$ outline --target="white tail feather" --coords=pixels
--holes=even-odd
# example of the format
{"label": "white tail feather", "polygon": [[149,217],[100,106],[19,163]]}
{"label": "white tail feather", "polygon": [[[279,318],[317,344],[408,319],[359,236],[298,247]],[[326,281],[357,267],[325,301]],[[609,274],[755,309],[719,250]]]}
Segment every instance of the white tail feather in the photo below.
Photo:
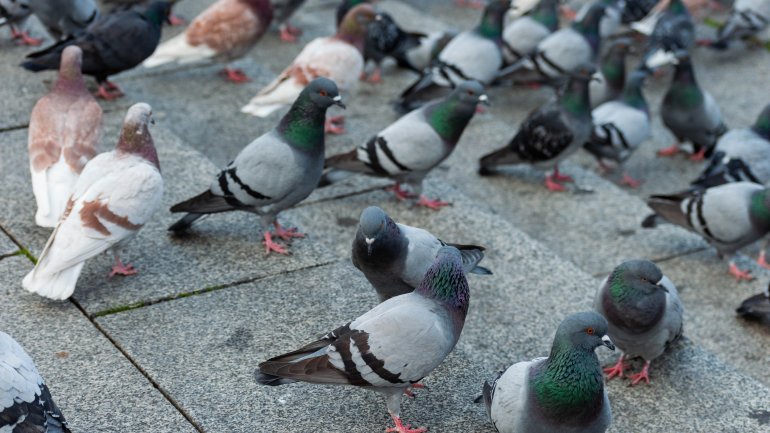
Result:
{"label": "white tail feather", "polygon": [[41,269],[37,267],[27,274],[23,280],[22,284],[24,288],[30,292],[35,293],[50,299],[57,300],[64,300],[70,297],[73,293],[84,263],[82,262],[74,266],[52,274],[47,274]]}
{"label": "white tail feather", "polygon": [[214,57],[217,53],[209,47],[203,44],[197,46],[193,46],[187,43],[186,34],[182,33],[167,41],[160,45],[150,57],[143,62],[143,66],[147,68],[153,68],[168,63],[176,62],[182,64],[208,60]]}

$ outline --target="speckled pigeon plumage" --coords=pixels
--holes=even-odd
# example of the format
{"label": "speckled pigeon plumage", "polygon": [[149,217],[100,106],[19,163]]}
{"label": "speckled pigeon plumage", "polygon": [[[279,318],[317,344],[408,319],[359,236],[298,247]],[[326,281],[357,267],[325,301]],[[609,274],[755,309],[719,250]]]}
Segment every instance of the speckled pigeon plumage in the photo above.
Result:
{"label": "speckled pigeon plumage", "polygon": [[605,370],[611,380],[615,376],[623,378],[626,367],[625,360],[641,357],[646,363],[641,372],[630,377],[631,385],[635,385],[642,381],[649,383],[649,363],[664,353],[667,347],[681,337],[683,329],[683,314],[684,308],[675,286],[654,263],[646,260],[631,260],[623,263],[615,268],[599,287],[594,300],[594,309],[607,319],[609,325],[608,334],[614,343],[622,352],[617,364]]}
{"label": "speckled pigeon plumage", "polygon": [[[448,203],[431,200],[422,195],[422,183],[427,174],[449,156],[459,141],[467,125],[474,115],[478,104],[487,102],[487,97],[481,84],[475,81],[468,81],[461,84],[444,98],[417,109],[400,118],[352,151],[332,156],[325,161],[325,166],[330,169],[324,176],[321,186],[337,181],[341,171],[363,173],[374,176],[391,178],[396,181],[395,191],[399,199],[419,197],[417,204],[436,209]],[[407,184],[411,191],[407,192],[400,189],[400,184]]]}
{"label": "speckled pigeon plumage", "polygon": [[596,312],[584,312],[569,315],[557,328],[549,356],[516,363],[500,374],[493,384],[484,383],[483,396],[489,418],[499,433],[604,433],[610,425],[612,418],[610,403],[604,386],[601,368],[594,349],[603,345],[611,350],[615,348],[607,333],[608,328],[607,321]]}
{"label": "speckled pigeon plumage", "polygon": [[221,171],[216,175],[208,190],[192,198],[171,207],[171,212],[190,212],[168,229],[174,232],[184,232],[197,220],[207,214],[239,210],[254,213],[261,216],[266,250],[286,254],[286,250],[273,242],[269,227],[274,224],[276,236],[286,239],[303,236],[292,229],[284,230],[275,218],[280,212],[293,206],[306,198],[315,188],[322,173],[325,147],[324,125],[327,109],[332,105],[343,106],[335,82],[322,77],[314,80],[301,91],[300,95],[278,125],[249,144]]}
{"label": "speckled pigeon plumage", "polygon": [[631,40],[624,38],[613,41],[610,47],[604,55],[597,71],[590,83],[589,91],[591,104],[594,108],[606,102],[618,99],[622,93],[625,85],[626,77],[626,58],[631,49]]}
{"label": "speckled pigeon plumage", "polygon": [[352,246],[352,263],[362,272],[375,289],[381,301],[400,295],[412,292],[417,287],[432,264],[440,248],[447,245],[457,248],[460,252],[465,273],[475,273],[485,275],[492,274],[489,270],[477,265],[484,257],[484,247],[471,245],[447,244],[426,230],[394,222],[383,210],[373,205],[365,209],[361,214],[357,231]]}
{"label": "speckled pigeon plumage", "polygon": [[538,44],[552,33],[558,29],[559,22],[558,9],[558,0],[541,0],[534,9],[527,14],[519,17],[505,25],[503,32],[503,52],[506,63],[510,63],[534,54]]}
{"label": "speckled pigeon plumage", "polygon": [[72,195],[62,217],[43,250],[34,269],[24,278],[23,285],[25,289],[51,299],[62,300],[69,298],[72,294],[85,261],[111,248],[116,262],[111,274],[130,275],[138,272],[130,265],[124,265],[118,257],[118,252],[151,218],[159,207],[163,193],[163,185],[158,158],[148,127],[151,120],[151,106],[139,102],[128,109],[119,139],[115,150],[98,155],[87,163],[75,185]]}
{"label": "speckled pigeon plumage", "polygon": [[258,384],[275,386],[300,381],[321,384],[339,384],[363,387],[385,395],[388,411],[397,427],[390,431],[415,433],[426,431],[403,426],[400,416],[400,400],[403,393],[434,370],[453,349],[459,338],[468,312],[470,292],[463,270],[462,257],[457,249],[448,246],[441,248],[421,283],[413,292],[388,299],[353,321],[327,334],[322,338],[299,349],[261,363],[256,374]]}
{"label": "speckled pigeon plumage", "polygon": [[30,8],[50,34],[55,39],[64,39],[78,35],[89,26],[96,21],[99,16],[99,10],[94,0],[28,0]]}
{"label": "speckled pigeon plumage", "polygon": [[[644,67],[648,69],[655,69],[661,66],[672,62],[678,51],[691,49],[695,43],[695,32],[692,18],[682,0],[670,0],[666,9],[659,13],[652,31],[649,35],[640,67]],[[634,27],[643,32],[642,27]]]}
{"label": "speckled pigeon plumage", "polygon": [[0,330],[0,431],[11,433],[70,433],[66,420],[54,401],[44,380],[38,371],[32,359],[14,339]]}
{"label": "speckled pigeon plumage", "polygon": [[735,40],[747,39],[755,37],[766,29],[770,23],[770,0],[736,0],[732,8],[730,16],[718,32],[716,40],[708,44],[711,48],[724,49],[728,48],[730,43]]}
{"label": "speckled pigeon plumage", "polygon": [[752,296],[743,301],[740,306],[736,310],[736,312],[745,319],[757,321],[770,326],[770,287],[766,287],[764,291],[758,294]]}

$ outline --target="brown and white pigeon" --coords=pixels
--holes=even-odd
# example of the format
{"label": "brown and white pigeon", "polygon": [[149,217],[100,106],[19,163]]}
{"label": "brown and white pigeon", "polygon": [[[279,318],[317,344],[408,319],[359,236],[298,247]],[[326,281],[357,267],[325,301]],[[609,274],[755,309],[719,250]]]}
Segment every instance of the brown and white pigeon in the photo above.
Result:
{"label": "brown and white pigeon", "polygon": [[[245,55],[261,38],[268,28],[273,18],[273,11],[270,0],[219,0],[206,9],[193,20],[184,32],[161,44],[149,58],[142,63],[144,67],[150,68],[169,63],[189,63],[207,61],[215,61],[230,62]],[[243,83],[250,80],[242,71],[228,67],[223,72],[228,80],[237,83]]]}
{"label": "brown and white pigeon", "polygon": [[37,203],[36,223],[43,227],[55,227],[66,206],[75,184],[86,163],[96,154],[95,148],[101,138],[102,128],[102,109],[87,89],[81,72],[82,52],[79,46],[68,46],[63,52],[59,76],[52,90],[38,101],[32,111],[29,127],[28,146],[33,190]]}
{"label": "brown and white pigeon", "polygon": [[163,181],[161,176],[158,157],[148,127],[152,114],[151,107],[143,102],[129,107],[116,149],[97,156],[86,165],[76,185],[63,216],[47,243],[35,267],[23,280],[24,289],[58,301],[66,299],[73,294],[80,273],[85,261],[109,249],[113,251],[115,262],[110,275],[130,275],[138,272],[129,264],[124,265],[118,257],[118,250],[137,233],[150,219],[160,205],[163,192]]}
{"label": "brown and white pigeon", "polygon": [[[349,11],[340,25],[336,34],[332,36],[317,38],[308,43],[292,63],[271,83],[260,91],[241,111],[259,117],[266,117],[272,113],[293,103],[308,83],[319,77],[325,77],[334,81],[341,93],[351,91],[359,80],[360,76],[364,69],[363,50],[367,26],[376,17],[372,5],[362,4]],[[331,128],[331,132],[343,132],[338,128]]]}

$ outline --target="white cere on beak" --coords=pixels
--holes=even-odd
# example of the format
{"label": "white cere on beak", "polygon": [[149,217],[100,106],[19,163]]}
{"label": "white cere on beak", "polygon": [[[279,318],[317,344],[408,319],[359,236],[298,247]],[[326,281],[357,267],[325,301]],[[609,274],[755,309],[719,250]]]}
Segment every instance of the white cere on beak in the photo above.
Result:
{"label": "white cere on beak", "polygon": [[483,94],[479,96],[479,101],[484,102],[486,102],[488,100],[488,96],[485,94]]}
{"label": "white cere on beak", "polygon": [[611,340],[609,336],[608,335],[604,335],[602,338],[602,341],[605,343],[610,342],[611,344]]}
{"label": "white cere on beak", "polygon": [[339,95],[335,96],[332,100],[335,102],[340,102],[342,98],[340,97],[342,96]]}
{"label": "white cere on beak", "polygon": [[370,246],[374,243],[375,239],[376,238],[370,238],[366,237],[365,240],[366,244],[369,246]]}

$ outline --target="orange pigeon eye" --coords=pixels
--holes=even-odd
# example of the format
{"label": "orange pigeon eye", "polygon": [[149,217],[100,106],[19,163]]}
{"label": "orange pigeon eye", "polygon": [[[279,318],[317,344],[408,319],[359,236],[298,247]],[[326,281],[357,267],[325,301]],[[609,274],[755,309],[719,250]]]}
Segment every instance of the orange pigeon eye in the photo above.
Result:
{"label": "orange pigeon eye", "polygon": [[594,330],[594,329],[590,327],[586,329],[586,333],[589,335],[593,335],[595,331]]}
{"label": "orange pigeon eye", "polygon": [[319,94],[324,97],[327,96],[327,92],[325,90],[321,90],[320,89]]}

